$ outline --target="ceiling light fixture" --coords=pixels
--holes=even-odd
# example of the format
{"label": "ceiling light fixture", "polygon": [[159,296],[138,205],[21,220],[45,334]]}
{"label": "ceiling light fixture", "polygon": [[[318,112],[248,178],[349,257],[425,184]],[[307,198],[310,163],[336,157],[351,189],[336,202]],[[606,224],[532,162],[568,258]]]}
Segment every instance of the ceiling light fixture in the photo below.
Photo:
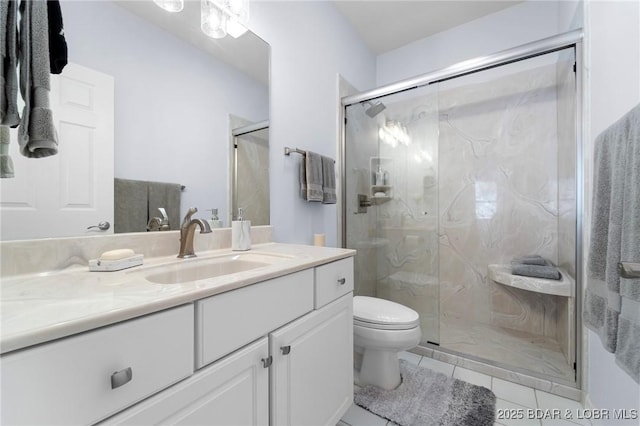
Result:
{"label": "ceiling light fixture", "polygon": [[184,0],[153,0],[156,5],[169,12],[175,13],[183,10],[184,6]]}
{"label": "ceiling light fixture", "polygon": [[[239,37],[248,31],[249,11],[249,0],[200,0],[201,6],[201,30],[208,36],[216,39],[223,38],[228,34],[235,38]],[[156,5],[169,12],[179,12],[183,10],[184,6],[184,0],[153,0]]]}
{"label": "ceiling light fixture", "polygon": [[228,34],[236,38],[240,36],[246,32],[249,19],[249,0],[201,0],[201,30],[208,36],[214,38],[223,38]]}

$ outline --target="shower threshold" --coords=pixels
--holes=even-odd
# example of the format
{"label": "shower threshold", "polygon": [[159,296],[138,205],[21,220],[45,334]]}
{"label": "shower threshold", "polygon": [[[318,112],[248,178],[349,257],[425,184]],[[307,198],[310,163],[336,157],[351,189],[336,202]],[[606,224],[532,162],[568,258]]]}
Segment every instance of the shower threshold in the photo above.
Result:
{"label": "shower threshold", "polygon": [[437,350],[451,353],[474,360],[547,380],[568,386],[575,387],[575,371],[572,364],[568,362],[558,342],[553,338],[491,325],[471,322],[466,320],[447,318],[441,322],[440,345],[431,347]]}

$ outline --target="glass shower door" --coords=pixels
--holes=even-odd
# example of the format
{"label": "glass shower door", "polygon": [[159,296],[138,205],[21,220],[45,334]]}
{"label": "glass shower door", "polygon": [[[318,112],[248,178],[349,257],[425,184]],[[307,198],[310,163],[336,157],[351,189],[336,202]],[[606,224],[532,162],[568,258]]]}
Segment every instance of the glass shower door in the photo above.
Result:
{"label": "glass shower door", "polygon": [[234,138],[234,170],[232,186],[232,218],[237,219],[238,208],[243,208],[244,218],[251,221],[253,226],[270,224],[269,161],[269,127],[262,127],[244,132],[240,129],[236,129],[233,133],[238,133]]}
{"label": "glass shower door", "polygon": [[439,342],[440,305],[438,270],[438,110],[437,88],[428,86],[346,107],[346,190],[345,247],[357,249],[355,263],[355,294],[382,298],[400,303],[415,310],[420,314],[422,333],[421,345]]}

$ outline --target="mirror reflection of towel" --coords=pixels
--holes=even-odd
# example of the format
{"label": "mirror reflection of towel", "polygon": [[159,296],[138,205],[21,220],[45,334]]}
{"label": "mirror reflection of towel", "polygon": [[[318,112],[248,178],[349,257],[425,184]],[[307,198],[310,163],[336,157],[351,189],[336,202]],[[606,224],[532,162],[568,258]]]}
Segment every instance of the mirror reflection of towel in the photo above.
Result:
{"label": "mirror reflection of towel", "polygon": [[171,231],[180,229],[180,212],[181,190],[181,184],[154,182],[148,182],[148,218],[157,217],[161,216],[158,208],[164,208],[168,214]]}
{"label": "mirror reflection of towel", "polygon": [[180,230],[180,218],[181,184],[142,181],[116,178],[114,182],[114,233],[135,232],[147,232],[147,224],[152,217],[162,217],[158,208],[161,207],[165,209],[169,218],[170,230]]}
{"label": "mirror reflection of towel", "polygon": [[114,233],[139,232],[146,232],[148,208],[148,186],[146,181],[131,180],[114,178]]}

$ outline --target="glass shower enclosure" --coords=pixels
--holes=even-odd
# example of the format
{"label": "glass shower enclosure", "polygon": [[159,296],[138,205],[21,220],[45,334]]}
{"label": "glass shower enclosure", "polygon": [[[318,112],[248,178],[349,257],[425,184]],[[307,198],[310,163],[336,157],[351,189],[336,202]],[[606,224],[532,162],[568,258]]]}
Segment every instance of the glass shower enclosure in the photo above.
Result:
{"label": "glass shower enclosure", "polygon": [[[409,306],[421,315],[422,345],[564,384],[575,385],[576,329],[575,305],[577,196],[577,162],[575,53],[573,47],[346,105],[345,112],[343,245],[357,250],[355,262],[355,294],[379,297]],[[518,288],[495,280],[490,265],[508,266],[514,258],[537,253],[561,268],[566,293]]]}

